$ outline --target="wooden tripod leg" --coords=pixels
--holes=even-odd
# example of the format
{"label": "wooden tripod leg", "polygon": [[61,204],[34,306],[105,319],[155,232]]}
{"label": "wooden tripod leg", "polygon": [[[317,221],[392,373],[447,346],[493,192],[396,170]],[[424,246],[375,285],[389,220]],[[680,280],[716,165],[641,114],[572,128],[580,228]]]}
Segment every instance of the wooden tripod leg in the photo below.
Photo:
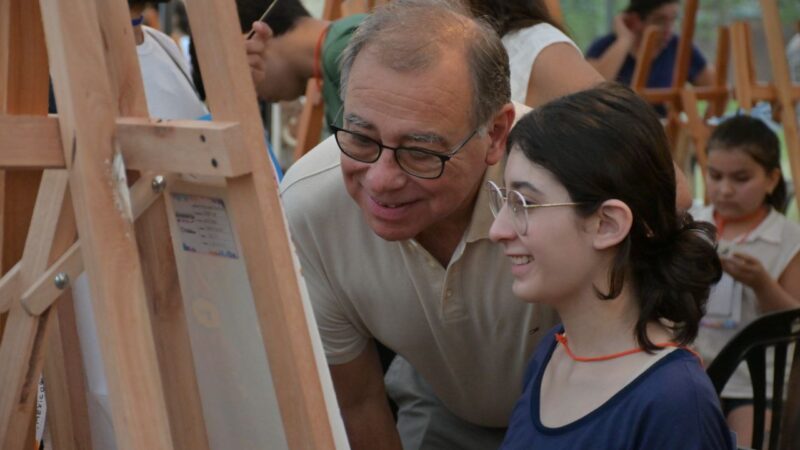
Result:
{"label": "wooden tripod leg", "polygon": [[661,30],[656,26],[650,25],[645,30],[641,43],[637,52],[636,63],[631,81],[631,89],[641,95],[646,87],[650,73],[653,59],[656,54],[657,37]]}
{"label": "wooden tripod leg", "polygon": [[[38,4],[22,0],[0,0],[0,114],[47,114],[47,86],[48,68]],[[5,273],[21,258],[23,247],[29,227],[42,171],[0,171],[0,273]],[[0,314],[0,338],[4,335],[5,327],[9,314]]]}
{"label": "wooden tripod leg", "polygon": [[731,25],[730,31],[731,35],[731,44],[733,51],[735,91],[736,98],[741,108],[747,111],[751,110],[754,103],[752,90],[754,81],[751,75],[748,48],[749,44],[747,40],[748,36],[746,24],[738,22]]}
{"label": "wooden tripod leg", "polygon": [[[8,21],[7,27],[0,25],[0,44],[7,52],[0,50],[0,58],[6,61],[0,63],[0,71],[5,67],[5,73],[0,75],[0,113],[46,115],[48,106],[48,69],[41,21],[38,3],[24,0],[0,0],[0,16],[5,16]],[[41,176],[41,170],[14,170],[5,172],[5,188],[2,193],[4,197],[2,219],[3,232],[2,253],[0,268],[4,271],[12,267],[21,257],[24,244]]]}
{"label": "wooden tripod leg", "polygon": [[[731,55],[730,48],[731,44],[730,29],[726,26],[720,26],[718,32],[717,49],[716,53],[715,74],[714,87],[727,88],[727,82],[729,62]],[[719,117],[724,113],[728,100],[728,95],[726,89],[725,94],[721,94],[710,99],[704,116],[707,120],[712,117]]]}
{"label": "wooden tripod leg", "polygon": [[[171,433],[175,450],[207,450],[209,445],[182,297],[163,197],[159,197],[134,222],[153,335],[155,342]],[[119,101],[118,109],[122,117],[149,117],[138,57],[130,38],[129,13],[122,3],[105,0],[96,0],[98,15],[103,18],[99,26],[104,37],[107,65],[114,95]],[[150,179],[152,175],[143,173],[143,178]]]}
{"label": "wooden tripod leg", "polygon": [[[775,0],[761,0],[762,14],[772,70],[773,79],[777,91],[778,101],[781,107],[781,116],[787,153],[789,157],[792,179],[797,187],[800,179],[800,131],[798,127],[795,105],[800,102],[800,98],[793,98],[793,89],[787,60],[784,51],[784,44],[781,32],[779,12]],[[800,196],[794,195],[795,201],[800,208]]]}
{"label": "wooden tripod leg", "polygon": [[315,79],[310,79],[307,84],[305,99],[297,131],[297,140],[294,152],[294,159],[297,160],[319,143],[323,125],[324,105],[321,98],[321,93]]}
{"label": "wooden tripod leg", "polygon": [[57,315],[51,319],[52,325],[47,342],[47,350],[44,366],[44,376],[48,408],[47,421],[53,446],[56,450],[92,450],[92,445],[86,393],[85,375],[75,319],[75,314],[71,290],[67,289],[59,298],[51,313]]}
{"label": "wooden tripod leg", "polygon": [[169,450],[173,447],[151,326],[126,184],[120,168],[111,169],[121,156],[114,137],[117,102],[113,95],[108,74],[98,69],[106,65],[95,0],[74,0],[68,3],[57,0],[40,0],[55,93],[58,101],[60,129],[77,224],[81,238],[81,251],[89,279],[103,362],[108,383],[113,422],[119,450]]}
{"label": "wooden tripod leg", "polygon": [[709,135],[709,130],[702,117],[699,115],[697,97],[692,89],[685,88],[681,90],[682,100],[688,121],[688,127],[695,150],[696,158],[704,174],[707,163],[706,152],[705,148]]}
{"label": "wooden tripod leg", "polygon": [[698,5],[698,0],[685,0],[683,7],[681,25],[681,29],[675,63],[672,76],[672,87],[678,89],[682,89],[688,80],[688,76],[691,59],[693,41]]}
{"label": "wooden tripod leg", "polygon": [[[52,316],[52,309],[39,316],[30,316],[18,301],[13,304],[9,314],[9,320],[0,345],[0,383],[4,388],[0,393],[0,448],[7,450],[22,450],[27,442],[27,430],[35,402],[49,322]],[[34,282],[47,267],[48,263],[58,258],[74,241],[75,233],[69,204],[64,202],[67,179],[66,171],[45,171],[43,178],[21,264],[21,286],[27,286]]]}

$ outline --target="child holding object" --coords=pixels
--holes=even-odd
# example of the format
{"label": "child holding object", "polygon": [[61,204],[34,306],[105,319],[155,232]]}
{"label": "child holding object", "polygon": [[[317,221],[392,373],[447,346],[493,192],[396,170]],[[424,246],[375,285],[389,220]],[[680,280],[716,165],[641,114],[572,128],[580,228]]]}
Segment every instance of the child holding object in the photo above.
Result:
{"label": "child holding object", "polygon": [[[762,120],[740,114],[723,122],[714,131],[707,146],[708,162],[706,183],[710,205],[695,209],[695,217],[716,224],[719,239],[718,248],[724,273],[720,282],[712,291],[696,344],[701,354],[709,363],[736,333],[763,313],[800,307],[800,225],[790,221],[782,214],[787,204],[787,191],[780,167],[780,150],[778,137]],[[728,383],[721,394],[723,410],[732,429],[736,432],[740,442],[747,444],[751,441],[753,413],[753,394],[746,365],[741,365]]]}
{"label": "child holding object", "polygon": [[697,356],[685,347],[694,339],[711,284],[718,280],[722,271],[713,244],[713,227],[676,212],[674,170],[665,134],[654,111],[630,90],[618,84],[608,83],[552,101],[522,118],[509,136],[504,188],[490,184],[494,220],[489,237],[503,245],[512,265],[514,293],[524,301],[548,304],[558,312],[563,322],[544,337],[533,355],[524,380],[523,395],[515,406],[502,449],[734,449],[734,440],[722,416],[716,394]]}

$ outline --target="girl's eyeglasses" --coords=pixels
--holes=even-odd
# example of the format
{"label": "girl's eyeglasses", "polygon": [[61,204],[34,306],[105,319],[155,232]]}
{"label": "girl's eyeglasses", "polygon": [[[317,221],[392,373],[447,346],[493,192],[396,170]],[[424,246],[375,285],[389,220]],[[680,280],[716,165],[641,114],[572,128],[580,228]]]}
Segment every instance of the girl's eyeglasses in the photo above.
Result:
{"label": "girl's eyeglasses", "polygon": [[527,235],[528,227],[528,209],[563,206],[575,206],[583,204],[579,202],[554,203],[538,204],[529,204],[522,195],[521,193],[515,190],[510,190],[500,187],[492,181],[488,181],[489,193],[489,203],[491,212],[496,219],[506,204],[511,212],[512,222],[515,230],[519,236],[523,236]]}

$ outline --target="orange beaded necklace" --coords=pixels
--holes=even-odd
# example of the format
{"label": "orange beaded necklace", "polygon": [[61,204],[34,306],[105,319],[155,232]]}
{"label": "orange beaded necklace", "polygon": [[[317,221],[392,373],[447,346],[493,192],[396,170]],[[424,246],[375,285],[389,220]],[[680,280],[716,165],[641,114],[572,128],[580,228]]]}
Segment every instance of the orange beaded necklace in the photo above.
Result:
{"label": "orange beaded necklace", "polygon": [[[555,336],[556,341],[562,345],[565,351],[570,358],[577,362],[593,362],[606,361],[642,352],[645,350],[639,347],[616,353],[594,357],[580,357],[574,354],[569,347],[567,337],[562,333],[556,333]],[[702,359],[698,353],[691,349],[672,342],[654,344],[659,348],[673,347],[685,349],[698,358],[702,364]]]}

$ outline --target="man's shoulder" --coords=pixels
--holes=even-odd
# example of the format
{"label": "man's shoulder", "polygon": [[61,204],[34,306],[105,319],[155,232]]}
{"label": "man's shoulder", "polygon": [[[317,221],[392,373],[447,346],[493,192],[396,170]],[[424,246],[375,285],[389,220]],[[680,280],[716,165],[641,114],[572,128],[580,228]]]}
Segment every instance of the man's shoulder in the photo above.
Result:
{"label": "man's shoulder", "polygon": [[280,193],[285,209],[289,215],[298,208],[318,210],[324,210],[335,206],[345,198],[349,199],[345,189],[340,168],[340,153],[333,136],[323,141],[292,165],[286,173],[280,185]]}

